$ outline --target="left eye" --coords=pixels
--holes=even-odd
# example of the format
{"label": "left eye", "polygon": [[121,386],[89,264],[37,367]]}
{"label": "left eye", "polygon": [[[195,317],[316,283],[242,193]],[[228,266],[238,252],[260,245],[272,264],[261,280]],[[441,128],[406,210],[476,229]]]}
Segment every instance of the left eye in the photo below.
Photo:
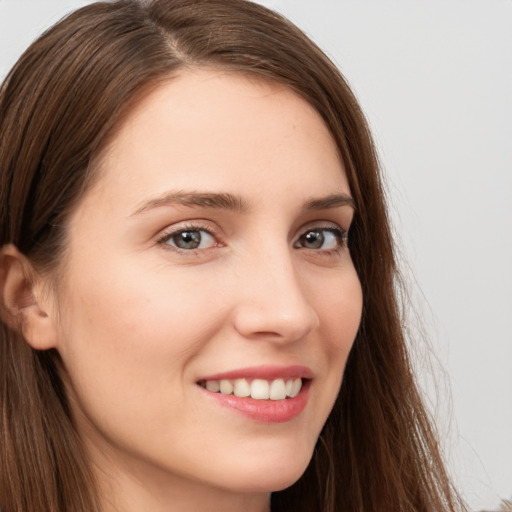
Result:
{"label": "left eye", "polygon": [[206,249],[215,246],[216,242],[213,236],[207,231],[203,229],[184,229],[173,233],[165,238],[163,242],[179,249],[184,250]]}
{"label": "left eye", "polygon": [[334,250],[342,246],[346,243],[346,233],[338,229],[330,228],[320,228],[318,229],[312,229],[307,231],[301,235],[295,244],[295,247],[317,250]]}

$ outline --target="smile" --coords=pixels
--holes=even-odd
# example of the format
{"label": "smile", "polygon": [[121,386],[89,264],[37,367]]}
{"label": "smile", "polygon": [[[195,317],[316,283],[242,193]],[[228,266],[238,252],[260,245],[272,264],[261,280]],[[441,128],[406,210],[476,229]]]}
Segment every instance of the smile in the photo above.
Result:
{"label": "smile", "polygon": [[257,400],[283,400],[296,397],[299,393],[302,387],[302,378],[291,379],[279,378],[271,380],[259,379],[250,380],[242,378],[231,380],[227,379],[202,381],[198,384],[211,392],[226,395],[232,395],[243,398],[248,397]]}
{"label": "smile", "polygon": [[254,421],[268,423],[281,423],[290,421],[301,415],[308,402],[314,374],[310,368],[303,366],[276,366],[272,365],[247,368],[206,376],[195,382],[208,399],[219,405],[225,410],[230,410]]}

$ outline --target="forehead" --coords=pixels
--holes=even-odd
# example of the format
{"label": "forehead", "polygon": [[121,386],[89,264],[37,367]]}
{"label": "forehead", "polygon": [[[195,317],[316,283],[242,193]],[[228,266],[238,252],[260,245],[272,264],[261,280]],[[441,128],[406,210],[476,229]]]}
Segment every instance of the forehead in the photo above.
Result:
{"label": "forehead", "polygon": [[99,181],[104,189],[109,184],[116,188],[123,187],[138,176],[137,194],[154,193],[157,188],[237,188],[236,193],[252,192],[255,185],[274,187],[285,185],[293,188],[297,183],[333,182],[345,192],[349,191],[343,165],[329,130],[315,109],[295,93],[282,85],[239,73],[197,69],[186,71],[162,84],[137,103],[122,124],[105,152],[99,167]]}

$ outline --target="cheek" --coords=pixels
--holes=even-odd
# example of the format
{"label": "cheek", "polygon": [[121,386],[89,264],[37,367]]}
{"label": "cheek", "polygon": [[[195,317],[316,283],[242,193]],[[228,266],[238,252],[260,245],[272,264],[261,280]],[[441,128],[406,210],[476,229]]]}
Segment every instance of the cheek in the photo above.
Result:
{"label": "cheek", "polygon": [[[97,270],[91,278],[83,278],[91,272],[76,273],[68,277],[68,281],[73,283],[73,292],[70,288],[60,302],[65,305],[61,315],[60,353],[77,393],[84,396],[100,395],[118,408],[130,401],[149,405],[159,399],[158,393],[165,387],[180,391],[183,374],[203,343],[209,337],[223,317],[222,311],[212,303],[213,287],[199,275],[170,275],[161,268],[148,266],[147,272],[140,265],[136,272],[129,263],[117,262],[116,266],[105,265],[103,271]],[[77,267],[83,269],[89,267],[85,264]]]}
{"label": "cheek", "polygon": [[319,313],[321,327],[324,331],[327,348],[333,357],[347,357],[352,346],[360,324],[363,303],[362,288],[354,268],[335,279],[330,280],[322,292],[317,294],[317,303],[316,308]]}
{"label": "cheek", "polygon": [[362,290],[358,276],[352,264],[349,260],[341,269],[334,269],[330,272],[324,272],[319,277],[318,273],[309,275],[305,283],[310,304],[314,307],[319,320],[318,336],[314,337],[312,341],[321,348],[325,361],[325,366],[329,371],[330,375],[336,374],[340,381],[346,360],[354,342],[360,323],[363,303]]}
{"label": "cheek", "polygon": [[[174,346],[181,338],[178,334],[183,331],[190,332],[190,327],[197,327],[197,323],[193,323],[194,319],[211,309],[211,297],[215,296],[213,283],[204,280],[200,275],[173,273],[164,268],[136,265],[121,261],[101,271],[77,273],[67,279],[75,285],[66,291],[64,301],[63,320],[69,319],[67,326],[70,331],[95,333],[90,341],[94,343],[94,337],[109,338],[116,347],[127,345],[131,339],[142,339],[141,349],[150,347],[164,336],[169,341],[172,336]],[[93,266],[87,263],[79,268],[87,268]]]}
{"label": "cheek", "polygon": [[354,270],[330,281],[330,286],[321,294],[318,302],[317,311],[321,312],[320,320],[321,330],[320,335],[324,349],[325,375],[325,384],[322,398],[324,422],[333,406],[340,389],[347,360],[357,334],[361,318],[363,301],[361,285],[357,275]]}

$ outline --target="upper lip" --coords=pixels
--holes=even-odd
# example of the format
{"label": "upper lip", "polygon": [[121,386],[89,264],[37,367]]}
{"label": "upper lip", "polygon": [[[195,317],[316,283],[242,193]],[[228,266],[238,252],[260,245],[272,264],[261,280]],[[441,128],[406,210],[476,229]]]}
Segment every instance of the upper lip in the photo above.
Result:
{"label": "upper lip", "polygon": [[199,381],[208,381],[231,380],[242,378],[251,379],[257,379],[272,380],[280,378],[295,378],[312,379],[314,375],[312,370],[308,367],[299,365],[266,365],[264,366],[259,366],[247,367],[205,376],[199,379]]}

